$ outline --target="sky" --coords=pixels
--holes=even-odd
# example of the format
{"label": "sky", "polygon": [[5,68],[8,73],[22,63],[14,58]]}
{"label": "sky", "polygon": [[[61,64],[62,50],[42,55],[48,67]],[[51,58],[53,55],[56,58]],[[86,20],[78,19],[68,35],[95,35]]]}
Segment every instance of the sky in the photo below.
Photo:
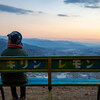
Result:
{"label": "sky", "polygon": [[0,0],[0,35],[2,35],[4,36],[13,31],[19,31],[25,39],[26,38],[37,38],[55,40],[66,40],[81,41],[96,42],[100,42],[100,0]]}

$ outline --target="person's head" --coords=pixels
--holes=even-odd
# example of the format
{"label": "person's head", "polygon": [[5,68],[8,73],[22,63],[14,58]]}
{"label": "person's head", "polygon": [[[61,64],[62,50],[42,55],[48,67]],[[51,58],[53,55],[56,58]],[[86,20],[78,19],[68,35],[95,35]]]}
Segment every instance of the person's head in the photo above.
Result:
{"label": "person's head", "polygon": [[22,39],[22,37],[21,33],[19,33],[18,31],[14,31],[7,35],[8,37],[8,44],[20,44]]}

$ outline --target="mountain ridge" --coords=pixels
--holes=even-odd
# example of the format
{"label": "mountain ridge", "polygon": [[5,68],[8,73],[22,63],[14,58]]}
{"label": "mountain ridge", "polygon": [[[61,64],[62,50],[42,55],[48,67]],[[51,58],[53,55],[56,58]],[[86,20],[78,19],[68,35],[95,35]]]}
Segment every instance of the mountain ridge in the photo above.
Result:
{"label": "mountain ridge", "polygon": [[[31,40],[27,39],[27,40],[23,38],[23,41],[22,41],[24,45],[23,44],[24,49],[28,52],[29,56],[99,56],[100,54],[100,48],[99,46],[95,47],[97,46],[93,47],[95,46],[87,46],[80,43],[76,43],[75,41],[75,43],[71,41],[55,41],[49,40],[33,39],[29,39]],[[7,39],[1,38],[0,39],[0,54],[6,47],[7,49]]]}

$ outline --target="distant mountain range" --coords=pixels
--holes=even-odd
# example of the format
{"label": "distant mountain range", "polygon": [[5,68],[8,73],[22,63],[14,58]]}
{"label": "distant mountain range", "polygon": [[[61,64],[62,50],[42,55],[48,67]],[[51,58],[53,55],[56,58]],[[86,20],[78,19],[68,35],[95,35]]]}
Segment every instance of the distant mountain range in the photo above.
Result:
{"label": "distant mountain range", "polygon": [[67,48],[65,49],[69,48],[67,49],[72,48],[85,48],[86,46],[82,44],[77,42],[65,41],[58,41],[48,40],[38,39],[32,38],[34,39],[25,39],[24,37],[23,42],[24,43],[26,43],[31,45],[35,45],[40,47],[51,48],[56,48],[60,49],[64,48],[62,49]]}
{"label": "distant mountain range", "polygon": [[[46,51],[49,51],[47,49],[40,47],[31,45],[24,43],[23,48],[24,46],[24,48],[28,53],[29,56],[47,56],[45,55]],[[7,40],[2,38],[0,38],[0,55],[2,51],[7,48]]]}
{"label": "distant mountain range", "polygon": [[[100,45],[100,43],[92,42],[79,42],[71,41],[67,41],[61,40],[63,41],[59,40],[61,41],[56,40],[58,41],[54,40],[56,41],[52,40],[54,41],[50,40],[43,39],[33,38],[23,38],[23,42],[28,44],[33,45],[40,46],[41,48],[41,46],[45,47],[43,46],[48,47],[48,44],[50,44],[49,47],[52,47],[56,45],[57,47],[57,45],[66,46],[66,44],[69,44],[73,43],[75,47],[76,44],[77,46],[77,44],[82,46],[82,45],[90,47],[99,47]],[[7,36],[0,36],[0,38],[7,39]],[[44,43],[44,45],[40,45],[43,43]],[[53,44],[53,45],[52,46],[52,44]]]}
{"label": "distant mountain range", "polygon": [[[24,38],[23,37],[22,43],[23,41],[24,46],[23,44],[25,50],[28,52],[29,56],[99,56],[100,54],[100,47],[98,46],[93,45],[89,46],[84,43],[77,42],[67,41],[57,41],[47,40],[32,38],[34,39]],[[3,36],[0,36],[0,55],[2,51],[6,48],[7,48],[7,37]]]}

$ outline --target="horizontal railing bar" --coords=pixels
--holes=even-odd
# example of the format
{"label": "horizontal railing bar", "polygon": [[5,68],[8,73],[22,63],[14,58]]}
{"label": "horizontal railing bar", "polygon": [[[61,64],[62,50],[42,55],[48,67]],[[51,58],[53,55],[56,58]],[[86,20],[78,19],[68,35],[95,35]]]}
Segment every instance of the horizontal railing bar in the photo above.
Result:
{"label": "horizontal railing bar", "polygon": [[[82,69],[84,70],[80,69],[82,70],[72,69],[71,70],[65,69],[59,69],[61,70],[57,69],[59,70],[55,69],[57,70],[53,70],[50,72],[100,72],[100,69],[90,69],[88,70],[84,69],[86,70]],[[48,70],[47,69],[43,70],[45,69],[38,69],[30,70],[32,69],[28,70],[29,69],[25,70],[20,70],[22,69],[18,70],[14,69],[16,70],[0,70],[0,72],[48,72]]]}
{"label": "horizontal railing bar", "polygon": [[40,57],[42,56],[37,57],[33,56],[35,57],[31,57],[27,56],[29,57],[23,56],[2,56],[1,55],[0,60],[3,59],[9,59],[7,58],[12,59],[49,59],[47,58],[56,59],[100,59],[100,56],[46,56],[42,57],[44,56]]}

